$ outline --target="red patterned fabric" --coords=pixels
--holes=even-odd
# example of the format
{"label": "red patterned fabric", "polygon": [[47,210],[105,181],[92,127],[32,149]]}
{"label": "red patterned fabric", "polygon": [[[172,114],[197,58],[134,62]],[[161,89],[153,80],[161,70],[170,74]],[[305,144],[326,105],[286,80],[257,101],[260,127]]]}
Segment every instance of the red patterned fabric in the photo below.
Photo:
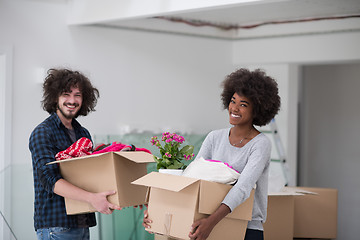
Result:
{"label": "red patterned fabric", "polygon": [[[56,160],[60,160],[79,157],[89,155],[102,153],[109,152],[115,152],[123,150],[124,148],[128,148],[131,149],[131,146],[125,144],[114,142],[109,146],[102,149],[101,150],[92,152],[93,146],[93,145],[90,139],[83,137],[78,140],[68,148],[65,150],[60,152],[55,155]],[[147,152],[151,154],[150,150],[143,148],[135,148],[135,151],[142,151]]]}
{"label": "red patterned fabric", "polygon": [[92,149],[93,145],[90,139],[83,137],[82,137],[73,144],[68,148],[65,150],[60,152],[55,155],[56,160],[60,160],[78,157],[89,155],[91,154]]}

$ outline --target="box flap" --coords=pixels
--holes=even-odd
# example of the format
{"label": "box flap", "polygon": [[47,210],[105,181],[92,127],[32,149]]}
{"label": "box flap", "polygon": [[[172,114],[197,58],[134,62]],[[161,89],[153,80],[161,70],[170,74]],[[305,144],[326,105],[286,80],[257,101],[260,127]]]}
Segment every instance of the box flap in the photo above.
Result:
{"label": "box flap", "polygon": [[[233,187],[230,185],[224,184],[202,180],[201,179],[199,208],[199,212],[205,214],[212,214],[219,206],[229,191]],[[248,199],[246,200],[236,208],[235,208],[233,212],[228,215],[227,217],[235,219],[251,220],[252,216],[252,212],[254,196],[254,191],[253,189]]]}
{"label": "box flap", "polygon": [[148,210],[149,218],[153,220],[150,231],[153,232],[165,234],[173,239],[173,238],[180,239],[188,239],[189,230],[194,221],[198,199],[198,193],[200,182],[196,180],[196,182],[188,186],[179,192],[171,191],[164,189],[153,187],[150,188],[150,197],[148,203]]}
{"label": "box flap", "polygon": [[80,157],[66,159],[62,160],[57,160],[46,164],[49,164],[60,163],[65,162],[74,161],[82,159],[87,159],[97,157],[108,154],[115,154],[123,157],[134,162],[139,163],[144,163],[155,162],[152,154],[146,153],[148,152],[138,151],[139,152],[133,151],[119,151],[117,152],[108,152],[96,154],[93,154]]}
{"label": "box flap", "polygon": [[146,152],[140,151],[120,151],[118,152],[114,152],[114,154],[116,154],[134,162],[139,163],[144,163],[155,162],[153,155]]}
{"label": "box flap", "polygon": [[293,192],[304,195],[307,194],[314,195],[318,195],[318,193],[313,191],[306,190],[302,188],[296,187],[285,187],[285,191],[289,192]]}
{"label": "box flap", "polygon": [[171,191],[178,192],[198,181],[200,181],[197,179],[185,177],[155,172],[152,172],[132,182],[132,184],[141,185],[145,186],[158,188]]}
{"label": "box flap", "polygon": [[109,153],[99,153],[101,154],[96,154],[88,155],[80,157],[65,159],[61,160],[57,160],[52,162],[47,163],[47,165],[57,163],[68,162],[77,160],[81,159],[85,159],[92,158],[107,154],[111,154]]}
{"label": "box flap", "polygon": [[318,193],[310,191],[296,187],[284,187],[281,191],[277,192],[271,192],[267,194],[270,196],[281,196],[298,195],[305,195],[309,194],[313,195],[317,195]]}

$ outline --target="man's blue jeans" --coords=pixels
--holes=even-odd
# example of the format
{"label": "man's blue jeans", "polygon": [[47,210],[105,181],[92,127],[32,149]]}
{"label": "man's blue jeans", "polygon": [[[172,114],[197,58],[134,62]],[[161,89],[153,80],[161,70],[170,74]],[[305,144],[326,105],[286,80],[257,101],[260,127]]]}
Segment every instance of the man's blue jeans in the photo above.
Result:
{"label": "man's blue jeans", "polygon": [[89,232],[89,228],[71,228],[57,227],[53,227],[51,228],[45,228],[39,229],[36,231],[38,240],[88,240],[90,239]]}

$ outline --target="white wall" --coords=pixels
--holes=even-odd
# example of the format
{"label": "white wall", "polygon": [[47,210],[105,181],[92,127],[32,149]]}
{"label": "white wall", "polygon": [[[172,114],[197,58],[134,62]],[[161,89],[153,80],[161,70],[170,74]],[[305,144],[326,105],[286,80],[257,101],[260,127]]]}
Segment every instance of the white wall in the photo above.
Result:
{"label": "white wall", "polygon": [[[0,159],[0,195],[3,196],[5,195],[5,168],[6,170],[5,156],[4,152],[5,152],[5,114],[6,113],[5,108],[6,105],[5,100],[5,95],[6,77],[5,79],[6,67],[5,54],[0,54],[0,107],[0,154],[1,152]],[[5,203],[3,198],[1,198],[0,201],[0,211],[4,210]],[[0,230],[1,228],[3,226],[0,226]]]}
{"label": "white wall", "polygon": [[68,66],[82,71],[87,74],[100,91],[101,96],[97,107],[97,111],[84,118],[78,118],[93,134],[118,133],[129,127],[131,129],[156,130],[166,129],[197,132],[205,132],[228,125],[226,113],[221,110],[220,95],[220,83],[224,76],[239,66],[257,66],[267,70],[278,79],[283,102],[282,111],[279,115],[278,122],[282,136],[286,144],[292,171],[296,173],[297,121],[297,87],[299,76],[298,64],[336,61],[360,60],[360,50],[358,46],[360,36],[359,32],[313,36],[304,36],[245,40],[233,42],[196,38],[92,27],[68,27],[66,23],[67,10],[66,1],[46,1],[0,0],[0,46],[9,45],[13,46],[12,135],[11,147],[13,169],[12,198],[14,202],[12,206],[12,224],[19,239],[30,239],[33,232],[32,208],[34,202],[28,197],[33,195],[31,160],[27,145],[29,136],[34,127],[48,115],[40,108],[41,94],[41,81],[37,70],[60,66]]}
{"label": "white wall", "polygon": [[[359,60],[360,52],[360,48],[357,47],[360,37],[360,31],[345,31],[331,33],[291,36],[282,36],[270,38],[241,40],[237,41],[234,45],[235,50],[233,57],[235,63],[241,63],[246,62],[252,64],[261,64],[265,63],[270,64],[286,64],[293,63],[297,64],[301,63],[308,64],[314,64],[331,62],[355,61]],[[333,24],[330,20],[327,24]],[[296,24],[292,26],[296,28]]]}
{"label": "white wall", "polygon": [[[11,157],[12,155],[11,150],[12,128],[12,57],[12,47],[8,45],[0,45],[0,197],[1,195],[0,204],[0,209],[2,216],[0,216],[0,238],[7,239],[11,237],[11,232],[7,225],[7,221],[11,221],[12,218],[11,213],[11,175]],[[4,216],[7,219],[3,219]]]}
{"label": "white wall", "polygon": [[98,103],[97,111],[84,118],[78,120],[94,134],[107,133],[120,133],[127,125],[132,129],[157,130],[163,128],[192,132],[204,132],[227,125],[226,113],[221,110],[220,97],[220,83],[226,74],[233,70],[231,62],[231,45],[226,41],[213,40],[167,35],[89,27],[68,27],[66,23],[66,1],[37,1],[3,0],[0,7],[0,45],[9,45],[13,46],[12,139],[12,171],[13,175],[12,194],[12,216],[11,223],[18,239],[30,239],[35,237],[33,229],[33,192],[31,158],[28,148],[28,139],[31,132],[48,114],[41,109],[41,81],[38,69],[61,66],[68,66],[82,71],[89,76],[100,91],[101,96]]}
{"label": "white wall", "polygon": [[[233,70],[231,63],[231,46],[225,41],[211,40],[156,34],[87,27],[66,27],[65,4],[34,1],[7,1],[1,9],[1,31],[8,33],[2,37],[2,41],[14,44],[13,111],[14,136],[13,144],[24,146],[26,152],[28,136],[33,128],[48,115],[40,108],[41,94],[41,80],[38,76],[38,68],[67,66],[84,71],[101,91],[97,111],[84,118],[78,119],[94,133],[118,133],[125,124],[132,128],[155,129],[166,125],[170,128],[198,132],[205,132],[213,128],[224,125],[223,113],[219,105],[220,82],[229,71]],[[29,161],[21,152],[14,154],[13,163],[21,163]],[[27,115],[27,121],[23,120]],[[206,96],[202,95],[205,90]]]}

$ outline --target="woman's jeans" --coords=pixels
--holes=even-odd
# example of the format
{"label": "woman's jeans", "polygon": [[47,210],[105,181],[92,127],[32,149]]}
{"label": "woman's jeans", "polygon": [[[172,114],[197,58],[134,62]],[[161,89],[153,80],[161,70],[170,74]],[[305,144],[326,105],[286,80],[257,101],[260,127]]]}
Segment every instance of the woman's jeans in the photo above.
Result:
{"label": "woman's jeans", "polygon": [[39,229],[36,231],[38,240],[88,240],[90,239],[89,232],[89,228],[72,228],[56,227],[52,227],[50,228],[45,228]]}
{"label": "woman's jeans", "polygon": [[243,239],[248,240],[262,240],[264,239],[263,235],[263,231],[259,230],[247,229],[246,232],[245,238]]}

